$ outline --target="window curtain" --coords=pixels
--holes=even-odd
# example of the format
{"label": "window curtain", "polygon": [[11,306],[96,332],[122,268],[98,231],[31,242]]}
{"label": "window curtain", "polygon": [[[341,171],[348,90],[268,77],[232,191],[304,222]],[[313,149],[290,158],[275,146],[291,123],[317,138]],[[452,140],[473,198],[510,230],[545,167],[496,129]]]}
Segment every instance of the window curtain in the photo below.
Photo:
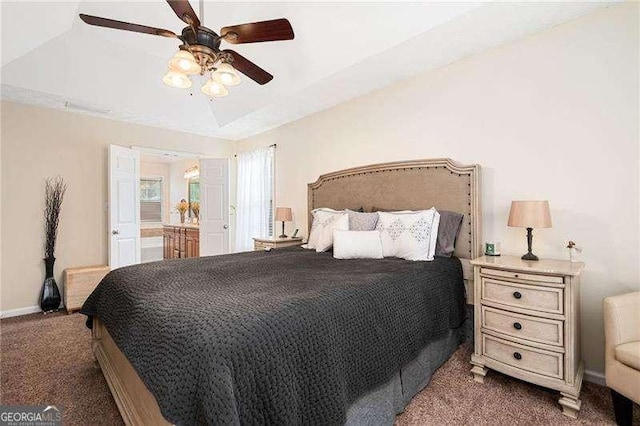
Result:
{"label": "window curtain", "polygon": [[272,216],[274,185],[274,161],[275,151],[274,147],[267,147],[237,155],[237,195],[236,218],[236,234],[235,251],[248,251],[253,250],[253,237],[263,238],[268,237],[272,226]]}

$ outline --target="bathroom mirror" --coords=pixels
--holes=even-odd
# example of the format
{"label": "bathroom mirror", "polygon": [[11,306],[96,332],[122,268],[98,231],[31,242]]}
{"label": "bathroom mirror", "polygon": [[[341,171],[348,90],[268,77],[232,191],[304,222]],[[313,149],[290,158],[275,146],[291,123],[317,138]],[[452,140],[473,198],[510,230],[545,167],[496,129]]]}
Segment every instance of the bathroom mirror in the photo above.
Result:
{"label": "bathroom mirror", "polygon": [[[190,204],[194,202],[200,202],[200,185],[199,178],[190,178],[188,182],[188,201]],[[189,217],[193,216],[192,210],[189,210]]]}

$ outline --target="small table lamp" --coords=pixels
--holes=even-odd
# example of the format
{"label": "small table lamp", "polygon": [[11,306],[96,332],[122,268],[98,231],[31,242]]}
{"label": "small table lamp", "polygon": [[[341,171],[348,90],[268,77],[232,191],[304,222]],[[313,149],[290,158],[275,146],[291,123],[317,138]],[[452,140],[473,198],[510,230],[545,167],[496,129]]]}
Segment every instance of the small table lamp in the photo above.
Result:
{"label": "small table lamp", "polygon": [[550,228],[552,225],[549,205],[548,201],[512,201],[509,215],[508,226],[513,227],[523,227],[527,229],[527,234],[528,252],[521,257],[524,260],[536,261],[540,259],[532,253],[532,232],[533,228]]}
{"label": "small table lamp", "polygon": [[292,221],[292,212],[291,208],[285,207],[277,207],[276,209],[275,220],[278,221],[282,221],[282,235],[279,236],[279,238],[286,238],[287,236],[284,231],[285,229],[285,221]]}

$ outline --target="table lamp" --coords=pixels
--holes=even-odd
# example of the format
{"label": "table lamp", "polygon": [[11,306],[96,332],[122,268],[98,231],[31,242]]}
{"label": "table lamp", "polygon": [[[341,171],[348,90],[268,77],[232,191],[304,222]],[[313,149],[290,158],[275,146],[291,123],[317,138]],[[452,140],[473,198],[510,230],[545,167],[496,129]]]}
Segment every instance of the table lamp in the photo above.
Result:
{"label": "table lamp", "polygon": [[292,212],[291,208],[285,207],[276,207],[275,221],[282,221],[282,234],[278,238],[286,238],[287,236],[284,231],[285,231],[285,221],[292,221]]}
{"label": "table lamp", "polygon": [[512,201],[510,211],[508,223],[508,227],[522,227],[527,229],[527,236],[528,252],[521,257],[524,260],[536,261],[540,259],[532,253],[532,232],[533,228],[550,228],[552,225],[549,204],[546,200],[544,201]]}

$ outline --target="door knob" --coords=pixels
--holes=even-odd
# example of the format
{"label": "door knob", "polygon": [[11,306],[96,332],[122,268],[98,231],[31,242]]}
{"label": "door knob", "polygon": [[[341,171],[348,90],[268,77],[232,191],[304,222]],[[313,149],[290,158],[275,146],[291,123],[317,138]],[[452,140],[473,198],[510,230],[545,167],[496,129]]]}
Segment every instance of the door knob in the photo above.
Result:
{"label": "door knob", "polygon": [[111,235],[117,235],[119,234],[119,230],[115,229],[113,229],[111,233],[113,234]]}
{"label": "door knob", "polygon": [[224,225],[223,226],[224,229],[228,229],[228,225],[226,224]]}

